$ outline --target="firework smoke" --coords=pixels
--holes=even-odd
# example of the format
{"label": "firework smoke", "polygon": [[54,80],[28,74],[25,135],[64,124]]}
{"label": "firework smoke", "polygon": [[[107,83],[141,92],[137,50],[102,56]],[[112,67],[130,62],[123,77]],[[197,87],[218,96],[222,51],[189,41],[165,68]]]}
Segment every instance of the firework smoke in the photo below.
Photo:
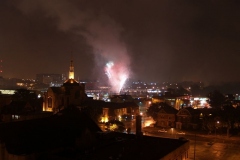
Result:
{"label": "firework smoke", "polygon": [[[37,9],[44,13],[43,15],[49,18],[56,19],[57,26],[59,30],[76,34],[80,35],[85,37],[87,41],[92,47],[96,56],[95,57],[96,66],[98,69],[101,63],[102,65],[104,59],[104,64],[109,61],[113,63],[108,67],[107,75],[113,92],[119,92],[122,86],[129,75],[130,58],[129,58],[127,50],[126,45],[121,39],[121,35],[123,28],[108,16],[100,12],[96,11],[92,11],[85,9],[80,9],[79,3],[72,1],[63,0],[59,1],[59,0],[44,1],[40,0],[31,1],[23,0],[18,3],[17,7],[24,13],[27,14],[35,12]],[[101,69],[104,70],[104,68]]]}

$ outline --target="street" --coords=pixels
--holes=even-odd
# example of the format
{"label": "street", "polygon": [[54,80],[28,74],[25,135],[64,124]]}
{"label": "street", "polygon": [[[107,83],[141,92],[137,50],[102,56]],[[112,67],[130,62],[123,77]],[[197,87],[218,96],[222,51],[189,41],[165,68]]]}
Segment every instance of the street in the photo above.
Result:
{"label": "street", "polygon": [[158,133],[156,129],[143,129],[144,133],[144,135],[149,136],[154,136],[168,138],[176,138],[183,137],[189,140],[190,140],[190,144],[189,157],[190,160],[239,160],[240,158],[240,138],[238,137],[228,138],[221,136],[210,135],[190,134],[181,135],[177,134],[172,134],[174,133],[170,131],[163,133],[164,132],[159,132]]}
{"label": "street", "polygon": [[[190,142],[190,147],[188,157],[191,160],[239,160],[240,158],[240,137],[233,137],[227,138],[227,137],[223,135],[213,134],[212,135],[202,134],[191,132],[179,132],[175,129],[169,129],[165,131],[167,132],[157,132],[163,130],[159,128],[149,127],[143,127],[142,131],[145,136],[151,136],[167,138],[171,138],[178,139],[179,137],[183,137],[189,140]],[[124,121],[126,129],[127,127],[131,128],[131,134],[135,134],[136,130],[135,129],[135,121]],[[184,134],[176,134],[178,133],[182,133]]]}
{"label": "street", "polygon": [[208,144],[208,142],[200,141],[196,141],[195,152],[195,157],[194,154],[194,147],[195,141],[190,140],[190,144],[189,157],[190,160],[195,160],[193,159],[200,160],[239,160],[240,158],[240,145],[235,144],[219,143],[214,143],[211,145]]}

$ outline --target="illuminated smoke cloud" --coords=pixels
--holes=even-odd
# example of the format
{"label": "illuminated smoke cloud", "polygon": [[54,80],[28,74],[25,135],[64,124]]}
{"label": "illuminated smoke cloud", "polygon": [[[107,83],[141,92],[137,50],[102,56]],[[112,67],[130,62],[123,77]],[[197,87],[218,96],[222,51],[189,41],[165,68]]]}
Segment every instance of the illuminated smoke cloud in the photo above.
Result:
{"label": "illuminated smoke cloud", "polygon": [[[121,40],[120,34],[122,30],[123,29],[119,28],[117,24],[108,17],[106,16],[99,16],[98,19],[89,23],[88,32],[80,33],[83,34],[87,39],[89,44],[91,44],[94,48],[96,53],[101,55],[105,60],[107,63],[108,69],[112,69],[107,73],[111,87],[111,91],[115,93],[119,93],[124,83],[123,79],[127,79],[129,76],[129,70],[130,60],[127,51],[125,43]],[[109,77],[109,73],[111,70],[111,78]],[[97,62],[100,60],[96,59],[95,61]],[[105,70],[106,72],[106,67]]]}
{"label": "illuminated smoke cloud", "polygon": [[[117,23],[108,16],[103,14],[93,14],[93,12],[80,10],[76,5],[74,5],[68,1],[60,1],[56,0],[46,1],[37,0],[33,1],[24,0],[17,5],[24,13],[28,14],[38,9],[44,12],[46,17],[57,18],[57,25],[59,30],[72,33],[79,34],[85,37],[87,41],[93,48],[96,55],[101,55],[101,62],[103,58],[106,63],[110,61],[114,64],[111,69],[111,78],[109,78],[110,84],[113,92],[118,93],[125,81],[128,77],[130,73],[129,74],[130,59],[128,55],[126,45],[121,39],[121,33],[123,30]],[[99,56],[95,56],[96,65],[100,64]],[[104,71],[104,69],[101,70]]]}
{"label": "illuminated smoke cloud", "polygon": [[117,66],[112,62],[108,62],[106,65],[105,72],[109,79],[110,83],[112,87],[112,91],[115,93],[120,93],[121,90],[125,82],[128,77],[127,73],[123,70],[122,70],[121,66]]}

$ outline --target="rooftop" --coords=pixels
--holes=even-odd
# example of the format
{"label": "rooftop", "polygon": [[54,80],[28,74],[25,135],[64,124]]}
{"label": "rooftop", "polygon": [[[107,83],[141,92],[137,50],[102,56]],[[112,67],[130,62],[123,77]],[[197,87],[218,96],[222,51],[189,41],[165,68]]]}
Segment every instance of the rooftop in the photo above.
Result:
{"label": "rooftop", "polygon": [[61,115],[55,115],[51,117],[33,120],[0,124],[0,130],[5,132],[0,132],[0,142],[4,142],[8,152],[15,155],[19,155],[37,153],[41,153],[44,159],[65,159],[69,160],[84,159],[105,159],[103,160],[112,159],[145,159],[150,160],[161,159],[170,153],[175,152],[179,147],[183,147],[180,152],[186,152],[189,147],[189,141],[185,140],[154,137],[114,132],[102,132],[98,126],[86,115],[74,109],[68,109],[61,113]]}

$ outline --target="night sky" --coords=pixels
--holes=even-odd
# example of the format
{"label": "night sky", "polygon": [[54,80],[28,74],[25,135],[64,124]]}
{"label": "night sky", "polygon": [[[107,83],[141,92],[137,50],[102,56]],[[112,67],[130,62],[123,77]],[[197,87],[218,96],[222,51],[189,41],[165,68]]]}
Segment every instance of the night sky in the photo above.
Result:
{"label": "night sky", "polygon": [[106,76],[104,69],[105,64],[109,61],[113,61],[123,68],[123,70],[129,73],[129,78],[150,82],[159,82],[168,81],[172,82],[189,81],[218,82],[225,82],[240,81],[240,1],[224,0],[220,2],[219,0],[204,0],[198,1],[186,0],[76,0],[0,0],[0,57],[3,61],[1,65],[3,71],[0,75],[4,77],[29,78],[34,78],[37,73],[62,73],[67,74],[69,68],[70,60],[73,59],[75,68],[75,76],[81,79],[100,79]]}

